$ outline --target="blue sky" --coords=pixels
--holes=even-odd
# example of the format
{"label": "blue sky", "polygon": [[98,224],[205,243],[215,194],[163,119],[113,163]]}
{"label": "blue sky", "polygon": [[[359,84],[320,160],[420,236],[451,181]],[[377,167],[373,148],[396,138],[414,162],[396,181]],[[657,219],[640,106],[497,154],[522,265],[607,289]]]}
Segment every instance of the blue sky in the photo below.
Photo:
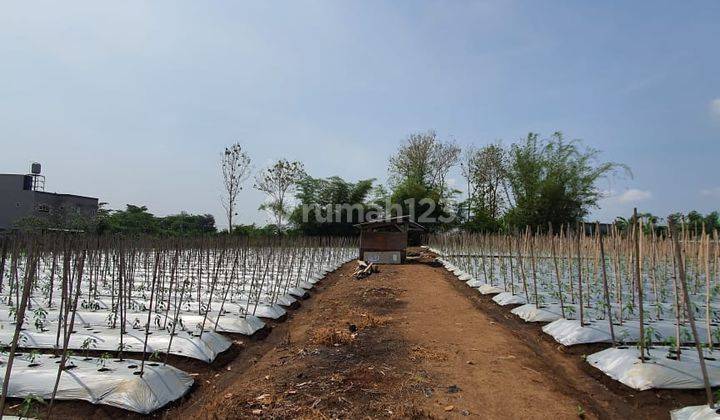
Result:
{"label": "blue sky", "polygon": [[[630,1],[584,2],[520,1],[294,1],[290,2],[190,1],[9,1],[0,7],[0,172],[23,172],[32,160],[43,162],[49,190],[97,196],[117,209],[129,203],[146,205],[158,215],[187,211],[214,214],[223,227],[218,161],[223,147],[237,140],[247,147],[257,169],[280,157],[304,161],[310,175],[386,179],[387,158],[408,133],[435,129],[441,138],[480,145],[499,140],[509,144],[532,131],[548,135],[557,129],[603,151],[602,158],[630,165],[635,178],[602,182],[602,188],[611,194],[591,216],[605,221],[634,207],[661,215],[693,209],[707,211],[720,208],[720,182],[717,165],[720,148],[720,1]],[[266,216],[256,210],[264,197],[249,185],[241,195],[240,222],[265,222]]]}

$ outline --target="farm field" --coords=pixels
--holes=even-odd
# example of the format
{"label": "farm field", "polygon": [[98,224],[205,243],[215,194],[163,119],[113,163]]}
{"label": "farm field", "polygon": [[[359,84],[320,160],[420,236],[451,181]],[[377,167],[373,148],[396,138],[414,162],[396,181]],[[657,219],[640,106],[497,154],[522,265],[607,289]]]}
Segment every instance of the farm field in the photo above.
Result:
{"label": "farm field", "polygon": [[[319,283],[316,294],[295,311],[264,340],[246,343],[247,357],[234,363],[216,379],[202,386],[197,398],[170,409],[167,414],[180,413],[194,415],[212,411],[222,418],[253,416],[280,417],[411,417],[460,418],[466,416],[481,418],[578,418],[579,406],[588,418],[665,418],[671,408],[702,402],[702,391],[652,391],[636,392],[613,383],[588,369],[580,356],[589,349],[565,348],[546,337],[538,325],[526,323],[464,283],[441,267],[418,263],[401,266],[383,267],[379,273],[358,282],[351,277],[352,265],[348,264]],[[355,337],[349,335],[348,325],[357,325]]]}
{"label": "farm field", "polygon": [[[9,348],[2,360],[5,372],[13,354],[7,404],[11,412],[27,409],[29,397],[51,400],[58,369],[63,370],[51,411],[54,418],[97,417],[171,416],[232,418],[245,417],[420,417],[545,418],[663,418],[673,409],[703,404],[702,380],[687,337],[664,346],[657,335],[645,342],[650,367],[661,366],[651,359],[668,360],[670,370],[678,370],[670,356],[681,342],[684,376],[673,375],[668,383],[630,383],[599,369],[604,351],[627,352],[631,366],[636,366],[637,338],[626,332],[615,346],[602,333],[602,322],[608,314],[630,330],[636,315],[618,305],[603,305],[603,291],[594,259],[580,260],[590,283],[573,287],[573,251],[561,236],[548,245],[543,236],[513,238],[520,247],[506,247],[509,237],[444,236],[431,239],[429,247],[412,249],[412,264],[380,266],[379,271],[361,279],[354,277],[356,251],[346,239],[288,239],[285,243],[214,240],[180,245],[167,241],[60,244],[59,237],[45,236],[5,242],[4,278],[0,336]],[[645,307],[646,330],[665,320],[671,326],[655,334],[679,335],[668,283],[661,280],[662,267],[642,283],[659,291],[654,304]],[[548,327],[580,317],[580,307],[596,339],[564,343]],[[607,298],[632,302],[630,261],[624,261],[611,279]],[[714,294],[704,298],[705,281],[697,281],[694,296],[699,313],[710,314],[710,323],[698,316],[698,330],[716,327]],[[593,255],[593,237],[582,237],[579,252]],[[712,384],[717,378],[712,350],[705,350]],[[552,243],[566,251],[555,272]],[[667,244],[651,242],[658,253],[646,257],[664,257]],[[41,417],[47,405],[31,407]],[[700,256],[691,271],[704,267]],[[620,238],[616,249],[628,251]],[[693,246],[702,252],[704,241]],[[17,328],[22,310],[24,322]]]}
{"label": "farm field", "polygon": [[[446,235],[430,237],[429,246],[412,249],[408,265],[380,265],[378,270],[358,278],[352,239],[288,238],[281,241],[218,238],[194,241],[148,239],[102,241],[58,235],[30,235],[5,238],[3,246],[0,334],[5,350],[0,367],[7,375],[8,411],[57,418],[159,416],[203,417],[207,412],[218,418],[259,417],[423,417],[542,418],[660,418],[679,408],[703,404],[703,380],[678,281],[672,274],[672,244],[666,240],[644,235],[637,266],[630,236],[609,236],[602,248],[598,236],[488,235]],[[711,237],[703,234],[697,241],[683,240],[682,253],[690,256],[682,268],[692,275],[690,299],[698,339],[705,344],[704,361],[712,387],[720,381],[720,366],[715,361],[718,309],[714,288],[718,255]],[[643,298],[642,311],[632,306]]]}

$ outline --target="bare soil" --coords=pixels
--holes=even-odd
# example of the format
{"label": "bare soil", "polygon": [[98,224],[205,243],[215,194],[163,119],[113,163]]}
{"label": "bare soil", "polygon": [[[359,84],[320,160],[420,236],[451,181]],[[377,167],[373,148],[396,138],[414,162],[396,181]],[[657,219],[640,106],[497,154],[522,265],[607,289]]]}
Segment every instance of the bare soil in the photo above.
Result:
{"label": "bare soil", "polygon": [[[350,262],[321,281],[306,300],[282,322],[271,323],[265,333],[253,338],[237,336],[231,351],[211,365],[177,358],[170,363],[195,375],[196,385],[185,398],[153,416],[167,418],[365,418],[388,417],[419,418],[457,418],[469,416],[487,419],[668,418],[668,410],[690,404],[702,404],[702,392],[650,391],[636,392],[610,380],[583,361],[583,354],[598,350],[602,346],[587,346],[569,349],[558,345],[542,333],[539,325],[525,323],[443,270],[426,261],[399,266],[381,266],[380,272],[358,281],[351,276],[355,264]],[[137,417],[116,409],[77,402],[60,402],[54,415],[60,418],[100,418]]]}

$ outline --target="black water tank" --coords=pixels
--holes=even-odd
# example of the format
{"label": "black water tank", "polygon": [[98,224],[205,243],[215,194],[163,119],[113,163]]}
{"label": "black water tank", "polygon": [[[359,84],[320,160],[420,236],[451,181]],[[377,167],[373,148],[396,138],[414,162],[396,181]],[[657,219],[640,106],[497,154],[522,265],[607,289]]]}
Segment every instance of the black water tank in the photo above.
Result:
{"label": "black water tank", "polygon": [[23,190],[32,190],[33,188],[33,176],[29,175],[25,175],[23,181]]}

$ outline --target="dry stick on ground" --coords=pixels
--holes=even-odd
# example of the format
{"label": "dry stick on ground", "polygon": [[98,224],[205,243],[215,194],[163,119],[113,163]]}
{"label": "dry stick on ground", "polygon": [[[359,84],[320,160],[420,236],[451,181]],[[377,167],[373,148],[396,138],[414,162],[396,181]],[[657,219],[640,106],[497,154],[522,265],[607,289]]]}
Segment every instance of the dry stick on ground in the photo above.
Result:
{"label": "dry stick on ground", "polygon": [[28,244],[27,259],[26,267],[30,268],[25,271],[24,280],[23,291],[16,317],[16,324],[10,351],[8,357],[2,389],[2,394],[0,397],[0,415],[4,410],[11,373],[16,352],[28,302],[29,301],[32,288],[31,286],[33,279],[32,277],[35,272],[35,268],[37,263],[37,258],[33,248],[33,244]]}
{"label": "dry stick on ground", "polygon": [[642,281],[640,267],[640,260],[641,256],[640,251],[640,237],[641,233],[639,220],[637,214],[637,209],[635,208],[633,213],[634,239],[634,277],[637,287],[639,315],[639,346],[641,363],[645,363],[645,348],[644,319],[643,296]]}
{"label": "dry stick on ground", "polygon": [[669,219],[669,226],[673,241],[675,257],[679,273],[680,283],[682,288],[685,306],[693,335],[703,378],[706,395],[707,403],[710,408],[714,408],[714,402],[704,357],[696,326],[689,295],[687,285],[682,254],[675,224],[673,219]]}
{"label": "dry stick on ground", "polygon": [[[61,357],[48,409],[47,417],[51,419],[51,414],[62,372],[65,370],[65,363],[67,359],[67,354],[70,337],[73,332],[78,300],[81,293],[81,287],[86,251],[83,250],[77,260],[76,263],[78,273],[75,286],[75,292],[72,305],[67,309],[72,309],[72,313],[68,327],[65,331],[63,346]],[[67,300],[71,299],[70,292],[70,284],[68,284],[68,295]],[[66,319],[67,317],[68,310],[66,311]]]}
{"label": "dry stick on ground", "polygon": [[[614,347],[616,344],[612,319],[612,310],[607,279],[605,257],[604,243],[602,234],[598,235],[600,253],[601,263],[601,268],[603,287],[604,291],[605,303],[607,307],[607,313],[612,345]],[[596,225],[599,233],[600,230],[600,225],[598,221]]]}

